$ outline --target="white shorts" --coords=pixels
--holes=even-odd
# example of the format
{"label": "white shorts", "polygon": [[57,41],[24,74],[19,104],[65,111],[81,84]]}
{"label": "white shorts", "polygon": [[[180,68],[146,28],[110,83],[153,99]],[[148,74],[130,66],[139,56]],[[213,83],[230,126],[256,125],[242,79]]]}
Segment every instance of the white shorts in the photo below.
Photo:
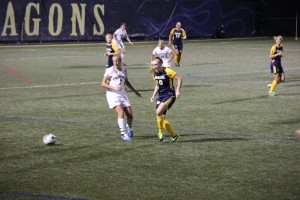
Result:
{"label": "white shorts", "polygon": [[110,110],[111,109],[119,105],[121,105],[123,107],[130,107],[131,105],[128,98],[126,93],[124,89],[124,92],[117,93],[115,92],[107,91],[106,94],[107,101],[109,105]]}

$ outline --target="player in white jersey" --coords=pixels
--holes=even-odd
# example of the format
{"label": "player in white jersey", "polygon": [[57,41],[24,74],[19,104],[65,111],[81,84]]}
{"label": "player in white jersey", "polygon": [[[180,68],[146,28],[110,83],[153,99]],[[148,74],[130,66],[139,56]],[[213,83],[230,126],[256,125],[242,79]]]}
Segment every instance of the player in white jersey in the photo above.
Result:
{"label": "player in white jersey", "polygon": [[155,58],[156,57],[160,57],[163,61],[163,67],[171,67],[172,58],[173,59],[175,54],[174,53],[170,48],[164,45],[164,41],[160,39],[158,41],[158,45],[152,52],[151,56],[151,60],[152,62]]}
{"label": "player in white jersey", "polygon": [[[104,76],[102,80],[102,86],[107,88],[106,96],[108,104],[110,109],[114,109],[117,113],[118,117],[118,124],[120,129],[121,135],[122,140],[130,141],[133,134],[132,126],[133,116],[131,105],[127,96],[124,86],[125,85],[133,91],[138,97],[142,97],[140,93],[136,90],[132,86],[127,77],[127,68],[121,64],[121,60],[119,56],[115,55],[113,58],[113,66],[106,69]],[[126,134],[126,125],[124,117],[124,113],[127,118],[127,125],[128,129]]]}
{"label": "player in white jersey", "polygon": [[126,24],[124,23],[122,23],[120,28],[115,31],[113,35],[114,41],[118,46],[119,50],[120,48],[121,54],[121,58],[123,63],[125,63],[125,45],[123,43],[122,39],[125,38],[126,38],[128,42],[132,45],[134,45],[131,41],[127,33],[126,28]]}

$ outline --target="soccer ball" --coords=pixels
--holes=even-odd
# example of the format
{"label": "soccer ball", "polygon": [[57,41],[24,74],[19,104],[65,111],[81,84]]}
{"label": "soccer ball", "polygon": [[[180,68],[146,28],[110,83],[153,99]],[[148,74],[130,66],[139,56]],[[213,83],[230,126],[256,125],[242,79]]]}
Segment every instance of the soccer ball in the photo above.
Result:
{"label": "soccer ball", "polygon": [[56,140],[56,136],[54,134],[50,133],[51,134],[46,134],[43,138],[43,143],[47,145],[50,145],[55,144]]}

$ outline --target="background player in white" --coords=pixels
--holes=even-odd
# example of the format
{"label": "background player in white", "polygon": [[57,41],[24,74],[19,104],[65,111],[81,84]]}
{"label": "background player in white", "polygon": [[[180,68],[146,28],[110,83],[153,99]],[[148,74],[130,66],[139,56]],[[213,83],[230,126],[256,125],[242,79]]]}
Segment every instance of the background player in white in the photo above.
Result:
{"label": "background player in white", "polygon": [[123,63],[125,64],[125,47],[122,40],[124,38],[126,38],[128,42],[132,45],[134,45],[131,41],[127,33],[126,28],[126,24],[124,23],[122,23],[119,29],[116,30],[113,35],[114,40],[121,52],[121,58]]}
{"label": "background player in white", "polygon": [[[127,68],[121,64],[121,60],[119,56],[115,55],[113,58],[113,66],[106,69],[104,76],[102,80],[102,86],[107,88],[106,96],[108,104],[110,109],[114,109],[117,113],[118,117],[118,123],[121,134],[121,139],[123,140],[130,141],[133,134],[132,126],[133,116],[131,105],[127,96],[124,86],[125,85],[133,91],[138,97],[142,97],[140,93],[137,90],[136,91],[128,80],[127,75]],[[126,125],[124,117],[125,112],[127,119],[127,123],[128,131],[126,134]]]}
{"label": "background player in white", "polygon": [[164,41],[160,39],[159,38],[157,47],[152,51],[151,57],[151,61],[152,61],[156,58],[154,57],[160,57],[163,61],[163,67],[171,67],[172,58],[173,59],[175,54],[174,53],[170,48],[164,45]]}

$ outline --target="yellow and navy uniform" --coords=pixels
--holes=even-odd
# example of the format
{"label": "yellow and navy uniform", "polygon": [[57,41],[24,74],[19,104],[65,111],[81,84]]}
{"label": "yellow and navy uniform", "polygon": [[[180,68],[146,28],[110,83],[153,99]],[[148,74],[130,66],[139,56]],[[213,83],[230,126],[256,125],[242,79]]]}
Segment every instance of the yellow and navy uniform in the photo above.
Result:
{"label": "yellow and navy uniform", "polygon": [[[283,68],[281,64],[281,57],[283,56],[277,56],[273,58],[272,58],[270,66],[271,72],[272,73],[276,74],[277,73],[282,74],[280,73],[284,73]],[[275,54],[280,53],[278,52],[283,51],[283,47],[282,45],[278,46],[276,45],[278,44],[274,44],[271,49],[270,54],[274,55]]]}
{"label": "yellow and navy uniform", "polygon": [[[153,78],[158,86],[159,88],[158,93],[158,97],[156,101],[156,108],[163,102],[167,105],[169,110],[172,106],[176,99],[175,90],[174,91],[173,79],[176,75],[176,72],[169,68],[165,68],[165,69],[162,73],[154,71]],[[166,111],[163,113],[166,114]]]}
{"label": "yellow and navy uniform", "polygon": [[[118,46],[113,42],[111,43],[106,43],[106,51],[111,52],[109,53],[114,53],[118,51]],[[113,66],[113,61],[112,59],[113,55],[108,55],[108,59],[107,63],[106,68],[111,68],[109,67]]]}
{"label": "yellow and navy uniform", "polygon": [[173,35],[172,42],[173,45],[175,49],[177,49],[182,50],[183,48],[182,38],[185,37],[186,37],[186,33],[184,29],[180,28],[179,31],[177,28],[173,28],[170,32],[170,35]]}

